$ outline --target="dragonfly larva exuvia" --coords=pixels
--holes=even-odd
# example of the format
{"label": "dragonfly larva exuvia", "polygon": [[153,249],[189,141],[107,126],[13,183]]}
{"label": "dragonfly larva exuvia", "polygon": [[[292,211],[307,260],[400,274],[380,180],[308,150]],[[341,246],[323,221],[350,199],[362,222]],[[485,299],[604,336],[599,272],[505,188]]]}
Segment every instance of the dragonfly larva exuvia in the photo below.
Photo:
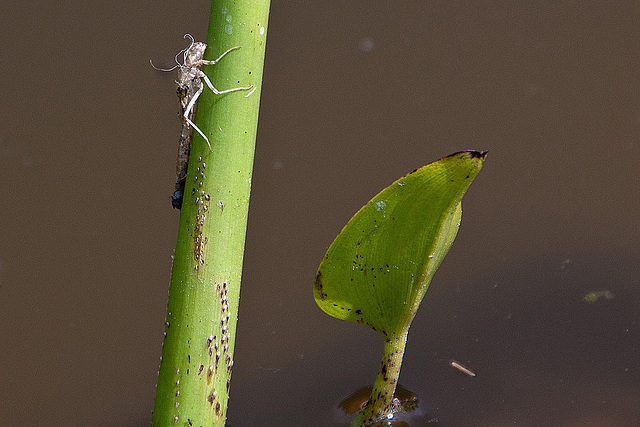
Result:
{"label": "dragonfly larva exuvia", "polygon": [[[205,60],[204,55],[207,45],[202,42],[196,42],[191,35],[187,34],[183,37],[192,39],[190,46],[177,54],[175,67],[161,71],[171,71],[178,68],[178,78],[176,82],[176,93],[178,97],[180,106],[180,117],[182,124],[182,129],[179,144],[176,169],[176,180],[175,189],[171,199],[173,208],[181,209],[191,147],[193,128],[205,139],[211,152],[212,148],[208,138],[193,122],[198,99],[204,89],[203,81],[214,94],[222,94],[242,90],[252,89],[253,85],[246,87],[240,87],[224,90],[219,90],[215,88],[210,80],[201,69],[203,65],[212,65],[218,63],[225,55],[241,46],[236,46],[227,50],[214,60]],[[183,63],[178,62],[177,57],[183,52]]]}

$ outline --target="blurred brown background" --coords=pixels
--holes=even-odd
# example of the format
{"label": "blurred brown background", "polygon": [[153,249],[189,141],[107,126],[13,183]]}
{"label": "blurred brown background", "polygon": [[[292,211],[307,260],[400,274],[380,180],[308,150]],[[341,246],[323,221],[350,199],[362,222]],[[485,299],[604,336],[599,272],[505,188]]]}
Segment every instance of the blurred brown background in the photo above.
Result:
{"label": "blurred brown background", "polygon": [[[638,2],[562,1],[553,2],[471,1],[305,2],[272,3],[229,416],[231,426],[332,426],[338,402],[375,379],[382,349],[381,338],[364,328],[329,318],[316,307],[311,290],[316,268],[333,238],[356,210],[390,182],[420,166],[463,149],[490,150],[487,163],[465,197],[463,226],[451,252],[436,275],[410,333],[400,384],[418,395],[423,416],[411,425],[484,426],[509,425],[640,425],[640,266],[638,135],[640,131],[640,7]],[[172,75],[153,70],[148,60],[166,66],[185,45],[184,32],[205,40],[209,2],[116,2],[4,2],[0,22],[3,46],[0,163],[3,201],[0,207],[0,311],[2,388],[0,425],[148,426],[153,403],[178,215],[169,205],[180,125]],[[448,366],[452,358],[478,373],[473,379]],[[593,291],[609,291],[613,298],[587,303],[583,297]]]}

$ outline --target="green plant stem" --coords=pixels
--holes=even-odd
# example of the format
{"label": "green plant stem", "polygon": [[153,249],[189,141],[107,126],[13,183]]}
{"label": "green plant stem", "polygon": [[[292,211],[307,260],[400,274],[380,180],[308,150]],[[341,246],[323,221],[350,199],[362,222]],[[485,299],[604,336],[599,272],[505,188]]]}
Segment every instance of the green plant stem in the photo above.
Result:
{"label": "green plant stem", "polygon": [[358,415],[356,419],[352,424],[352,427],[367,426],[373,425],[381,421],[390,419],[399,408],[394,402],[395,391],[397,386],[408,334],[408,328],[404,332],[393,338],[385,340],[383,357],[378,375],[367,404]]}
{"label": "green plant stem", "polygon": [[198,102],[196,124],[209,138],[213,151],[209,150],[203,138],[195,131],[190,157],[173,267],[166,321],[165,334],[152,423],[157,426],[174,425],[196,425],[221,426],[225,424],[232,367],[244,248],[266,40],[269,0],[212,1],[205,59],[213,60],[230,47],[242,46],[228,54],[216,64],[205,66],[203,70],[218,90],[253,85],[254,89],[215,95],[206,86]]}

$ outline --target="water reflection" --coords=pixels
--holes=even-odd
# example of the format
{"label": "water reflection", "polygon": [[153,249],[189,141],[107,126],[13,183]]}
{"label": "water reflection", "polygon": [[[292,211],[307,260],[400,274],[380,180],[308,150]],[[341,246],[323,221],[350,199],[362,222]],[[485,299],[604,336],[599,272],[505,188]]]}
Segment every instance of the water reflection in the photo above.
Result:
{"label": "water reflection", "polygon": [[[419,421],[421,426],[424,422],[422,419],[424,414],[420,407],[417,395],[403,387],[402,385],[398,385],[396,389],[394,406],[397,408],[393,420],[378,425],[383,426],[393,426],[397,427],[404,426],[410,426],[410,420]],[[373,387],[371,386],[357,390],[340,403],[336,421],[341,425],[349,425],[354,420],[356,415],[364,406],[367,402]]]}

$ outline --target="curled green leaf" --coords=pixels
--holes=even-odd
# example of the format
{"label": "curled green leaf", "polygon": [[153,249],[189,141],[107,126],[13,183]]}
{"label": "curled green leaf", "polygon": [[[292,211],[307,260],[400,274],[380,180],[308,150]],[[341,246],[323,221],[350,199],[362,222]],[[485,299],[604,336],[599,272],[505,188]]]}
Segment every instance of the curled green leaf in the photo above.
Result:
{"label": "curled green leaf", "polygon": [[357,212],[333,242],[320,265],[315,281],[314,294],[317,304],[328,314],[334,317],[368,326],[388,339],[404,331],[412,320],[434,274],[455,239],[461,218],[461,199],[482,166],[486,152],[467,151],[454,154],[420,168],[401,178],[382,191]]}
{"label": "curled green leaf", "polygon": [[377,195],[355,214],[332,243],[319,267],[314,286],[315,299],[320,308],[331,316],[366,326],[380,333],[386,342],[380,370],[368,402],[354,422],[354,426],[374,425],[381,420],[390,420],[398,410],[398,405],[394,405],[394,397],[409,328],[434,274],[452,245],[459,227],[462,213],[461,200],[471,183],[482,167],[487,152],[467,151],[454,154],[420,168],[398,180]]}

